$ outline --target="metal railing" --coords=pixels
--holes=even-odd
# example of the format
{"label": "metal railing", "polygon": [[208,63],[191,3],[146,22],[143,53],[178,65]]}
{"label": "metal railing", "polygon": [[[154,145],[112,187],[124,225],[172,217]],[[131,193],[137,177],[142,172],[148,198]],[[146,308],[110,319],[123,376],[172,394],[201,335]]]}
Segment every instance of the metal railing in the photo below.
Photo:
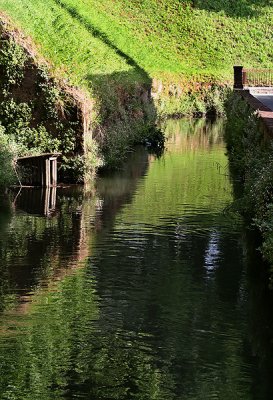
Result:
{"label": "metal railing", "polygon": [[273,70],[267,69],[247,69],[243,68],[242,72],[242,76],[243,86],[246,87],[273,87]]}

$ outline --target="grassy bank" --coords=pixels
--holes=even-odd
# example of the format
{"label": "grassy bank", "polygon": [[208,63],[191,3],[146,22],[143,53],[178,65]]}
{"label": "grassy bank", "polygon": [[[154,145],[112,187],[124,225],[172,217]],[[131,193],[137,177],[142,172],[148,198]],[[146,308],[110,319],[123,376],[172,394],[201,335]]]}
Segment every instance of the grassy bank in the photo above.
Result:
{"label": "grassy bank", "polygon": [[0,8],[11,16],[39,45],[43,54],[53,62],[55,68],[59,69],[76,84],[84,85],[89,88],[90,82],[97,76],[123,72],[134,71],[134,78],[146,80],[147,76],[168,80],[170,76],[175,77],[179,74],[189,77],[208,79],[230,78],[233,64],[243,62],[245,66],[273,66],[271,41],[273,37],[271,28],[273,21],[272,2],[258,1],[231,2],[210,0],[170,0],[166,1],[152,0],[123,0],[119,1],[107,0],[102,1],[94,0],[49,0],[45,3],[41,0],[0,0]]}
{"label": "grassy bank", "polygon": [[149,95],[150,85],[144,80],[135,80],[132,74],[119,82],[116,77],[106,76],[96,80],[96,95],[91,91],[71,85],[69,81],[59,75],[55,75],[50,63],[42,58],[34,42],[25,37],[6,16],[2,16],[2,24],[0,28],[0,121],[7,135],[20,146],[20,155],[48,152],[61,152],[63,156],[61,177],[76,182],[82,180],[83,176],[91,177],[98,166],[114,167],[124,159],[135,143],[163,141],[161,135],[155,125],[156,117],[156,111]]}
{"label": "grassy bank", "polygon": [[[191,112],[194,107],[185,107],[185,101],[192,101],[186,94],[196,92],[202,88],[201,102],[204,98],[204,89],[208,91],[213,83],[231,82],[232,78],[232,65],[242,63],[247,67],[273,67],[273,52],[271,44],[273,34],[271,28],[273,21],[272,2],[256,1],[232,2],[209,0],[170,0],[166,1],[154,0],[122,0],[118,1],[108,0],[101,1],[95,0],[48,0],[45,4],[44,0],[0,0],[0,9],[12,18],[34,41],[38,45],[40,53],[50,62],[54,73],[68,79],[71,83],[85,88],[99,100],[105,101],[104,91],[100,89],[103,83],[109,81],[124,87],[135,83],[153,85],[153,92],[156,106],[162,113],[166,107],[168,112]],[[178,99],[175,106],[166,100],[170,97],[173,104]]]}
{"label": "grassy bank", "polygon": [[[88,118],[84,120],[86,145],[91,149],[89,160],[97,166],[102,158],[105,166],[113,167],[125,157],[135,143],[144,142],[153,142],[159,132],[154,129],[157,118],[166,115],[187,115],[223,112],[223,102],[226,95],[226,86],[232,81],[232,65],[240,63],[253,67],[257,66],[272,67],[273,51],[271,47],[273,14],[271,2],[247,0],[243,3],[207,0],[171,0],[167,1],[155,0],[146,1],[112,0],[46,0],[0,0],[0,10],[2,18],[10,17],[12,25],[21,29],[30,39],[25,39],[35,51],[34,58],[38,64],[46,62],[48,74],[59,82],[61,87],[68,85],[84,92],[83,109],[86,101],[90,104]],[[94,138],[99,149],[94,151]]]}
{"label": "grassy bank", "polygon": [[234,206],[246,219],[249,225],[253,227],[260,232],[262,239],[261,251],[264,258],[270,265],[271,277],[271,284],[273,285],[273,199],[273,178],[272,174],[273,166],[273,157],[272,152],[273,144],[272,139],[265,140],[265,136],[262,127],[261,122],[257,115],[239,95],[234,94],[227,103],[227,111],[228,117],[226,131],[226,139],[231,172],[235,180],[235,189],[239,187],[236,191],[236,199]]}

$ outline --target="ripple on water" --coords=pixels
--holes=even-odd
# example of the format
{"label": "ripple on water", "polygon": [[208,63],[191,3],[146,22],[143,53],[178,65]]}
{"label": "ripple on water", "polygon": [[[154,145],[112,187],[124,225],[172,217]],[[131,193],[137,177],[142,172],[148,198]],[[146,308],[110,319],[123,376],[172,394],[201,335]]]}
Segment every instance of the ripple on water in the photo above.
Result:
{"label": "ripple on water", "polygon": [[8,205],[0,215],[0,269],[1,279],[0,302],[1,306],[0,331],[0,392],[3,399],[41,399],[148,400],[265,400],[272,391],[270,381],[263,378],[263,366],[268,357],[259,358],[259,349],[267,350],[266,340],[260,331],[262,314],[256,312],[256,288],[248,289],[246,249],[240,219],[226,211],[232,200],[232,185],[226,173],[227,160],[222,139],[222,120],[212,124],[207,121],[172,121],[166,132],[170,139],[164,156],[158,159],[139,149],[132,157],[125,169],[97,179],[96,192],[87,192],[78,187],[58,189],[55,209],[45,216],[32,198],[44,198],[41,192],[23,194],[17,198],[15,213]]}

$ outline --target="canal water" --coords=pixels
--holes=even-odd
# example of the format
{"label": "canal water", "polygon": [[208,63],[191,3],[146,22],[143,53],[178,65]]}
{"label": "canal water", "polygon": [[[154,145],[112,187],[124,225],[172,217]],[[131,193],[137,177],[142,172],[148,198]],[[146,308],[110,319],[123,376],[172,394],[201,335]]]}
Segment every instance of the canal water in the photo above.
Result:
{"label": "canal water", "polygon": [[29,189],[11,193],[9,198],[0,201],[0,399],[45,400],[57,399],[125,400],[265,400],[273,398],[272,381],[272,342],[273,336],[272,299],[267,289],[261,261],[249,233],[236,213],[232,212],[233,191],[223,139],[224,122],[220,120],[213,122],[202,120],[177,120],[168,122],[166,129],[166,150],[161,157],[155,157],[142,148],[133,153],[125,167],[119,171],[100,177],[92,188],[66,187],[44,191]]}

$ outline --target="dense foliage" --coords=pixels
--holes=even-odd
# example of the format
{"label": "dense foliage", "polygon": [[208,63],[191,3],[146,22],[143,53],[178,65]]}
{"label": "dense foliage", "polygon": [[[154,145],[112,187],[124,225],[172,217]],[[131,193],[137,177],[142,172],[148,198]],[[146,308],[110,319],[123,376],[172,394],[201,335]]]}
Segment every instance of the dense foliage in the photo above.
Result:
{"label": "dense foliage", "polygon": [[[78,156],[79,146],[76,142],[78,123],[76,116],[75,106],[53,78],[51,78],[45,66],[37,67],[25,49],[11,37],[3,37],[0,44],[0,120],[5,130],[9,143],[14,143],[17,151],[12,155],[15,163],[17,156],[31,155],[49,152],[61,152],[64,157],[63,166],[66,170],[70,168],[65,158],[74,155],[73,172],[75,181],[83,175],[83,160]],[[0,137],[0,144],[5,147],[5,139]],[[3,168],[0,173],[3,174]]]}
{"label": "dense foliage", "polygon": [[11,142],[10,144],[9,137],[4,133],[4,129],[0,124],[0,191],[4,189],[7,186],[15,182],[15,171],[14,169],[15,167],[13,163],[15,149],[13,148]]}
{"label": "dense foliage", "polygon": [[272,216],[273,204],[273,178],[272,174],[273,166],[273,144],[272,139],[265,140],[265,135],[262,129],[262,126],[256,113],[248,105],[248,104],[235,93],[227,104],[228,118],[226,133],[226,138],[231,170],[236,179],[240,178],[243,183],[243,191],[237,192],[238,198],[235,203],[236,208],[251,222],[254,227],[260,231],[263,239],[263,243],[261,249],[263,255],[270,264],[273,273],[273,220]]}

